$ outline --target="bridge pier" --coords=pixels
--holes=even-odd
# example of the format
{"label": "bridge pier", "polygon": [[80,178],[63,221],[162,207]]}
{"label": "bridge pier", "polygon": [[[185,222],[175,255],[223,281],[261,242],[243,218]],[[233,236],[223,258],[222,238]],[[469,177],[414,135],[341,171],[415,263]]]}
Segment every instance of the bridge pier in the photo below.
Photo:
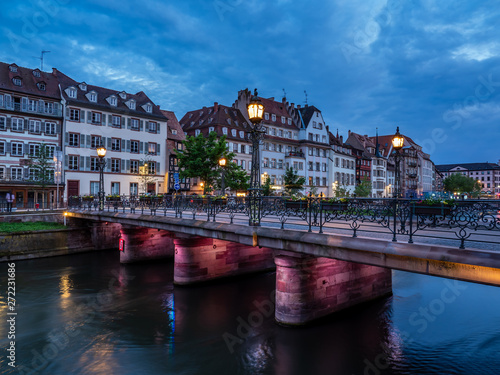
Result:
{"label": "bridge pier", "polygon": [[174,240],[175,248],[174,284],[181,285],[191,284],[225,277],[234,276],[274,269],[273,249],[262,247],[255,247],[234,242],[196,236],[181,236],[177,235]]}
{"label": "bridge pier", "polygon": [[354,306],[358,304],[392,294],[392,287],[391,270],[379,267],[283,251],[278,251],[275,256],[276,270],[276,294],[275,317],[277,322],[287,325],[301,325],[335,312]]}
{"label": "bridge pier", "polygon": [[164,230],[142,227],[138,227],[130,225],[123,225],[120,231],[121,237],[124,241],[124,251],[120,251],[120,263],[129,263],[159,259],[172,258],[174,255],[173,233]]}

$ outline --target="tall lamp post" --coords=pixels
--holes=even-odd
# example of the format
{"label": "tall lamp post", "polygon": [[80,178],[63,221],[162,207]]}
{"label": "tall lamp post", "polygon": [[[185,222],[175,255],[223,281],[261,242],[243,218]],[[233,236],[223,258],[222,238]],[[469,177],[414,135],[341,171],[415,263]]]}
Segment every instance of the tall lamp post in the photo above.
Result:
{"label": "tall lamp post", "polygon": [[250,123],[251,121],[251,129],[248,134],[248,138],[252,145],[252,160],[249,193],[249,226],[260,226],[260,199],[262,191],[260,177],[260,158],[259,147],[265,132],[261,122],[263,118],[264,111],[264,107],[258,96],[257,88],[255,89],[254,94],[247,107]]}
{"label": "tall lamp post", "polygon": [[97,147],[98,162],[99,174],[100,172],[99,179],[99,211],[103,211],[104,209],[104,170],[106,163],[104,158],[106,154],[107,150],[104,146]]}
{"label": "tall lamp post", "polygon": [[401,198],[401,177],[400,168],[401,150],[404,144],[404,138],[399,131],[399,126],[396,132],[392,139],[392,145],[395,151],[394,157],[395,161],[395,181],[394,198]]}
{"label": "tall lamp post", "polygon": [[220,166],[222,170],[221,175],[221,194],[222,196],[225,195],[225,168],[227,160],[223,157],[222,156],[220,160],[219,158],[219,166]]}

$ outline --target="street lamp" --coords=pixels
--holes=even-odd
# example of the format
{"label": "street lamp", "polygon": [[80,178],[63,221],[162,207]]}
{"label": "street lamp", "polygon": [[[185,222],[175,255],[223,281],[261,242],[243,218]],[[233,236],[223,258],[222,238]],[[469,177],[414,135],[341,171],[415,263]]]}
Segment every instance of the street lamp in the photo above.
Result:
{"label": "street lamp", "polygon": [[101,146],[97,148],[98,162],[98,166],[100,174],[99,181],[99,211],[103,211],[104,209],[104,170],[106,163],[104,158],[106,154],[107,150],[104,146]]}
{"label": "street lamp", "polygon": [[222,170],[221,175],[221,195],[225,195],[224,190],[225,192],[225,168],[227,160],[223,157],[222,156],[219,160],[219,166],[220,166]]}
{"label": "street lamp", "polygon": [[394,197],[398,199],[401,195],[401,185],[400,162],[401,154],[400,152],[403,147],[404,143],[404,138],[399,132],[399,126],[396,132],[392,139],[392,145],[395,151],[394,157],[395,161],[395,182]]}
{"label": "street lamp", "polygon": [[260,163],[259,146],[264,136],[265,131],[261,123],[264,113],[264,107],[258,96],[257,89],[255,89],[254,94],[247,107],[251,128],[248,134],[248,138],[252,145],[252,161],[249,194],[249,226],[260,226],[260,197],[262,192],[261,188],[260,173]]}

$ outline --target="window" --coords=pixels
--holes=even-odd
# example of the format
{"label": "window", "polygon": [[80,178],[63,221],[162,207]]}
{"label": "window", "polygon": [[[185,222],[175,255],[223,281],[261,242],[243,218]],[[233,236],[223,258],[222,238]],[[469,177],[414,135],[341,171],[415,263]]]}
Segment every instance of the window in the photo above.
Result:
{"label": "window", "polygon": [[171,131],[173,135],[177,135],[177,130],[176,129],[172,129]]}
{"label": "window", "polygon": [[13,72],[17,72],[18,70],[17,71],[17,66],[13,65],[10,65],[9,68],[10,71]]}
{"label": "window", "polygon": [[112,126],[117,127],[121,127],[121,118],[120,116],[112,115]]}
{"label": "window", "polygon": [[38,101],[37,101],[30,99],[28,102],[28,111],[36,112],[37,110],[38,105]]}
{"label": "window", "polygon": [[79,157],[74,155],[70,155],[68,158],[68,169],[71,170],[78,170],[79,168]]}
{"label": "window", "polygon": [[4,179],[5,177],[5,169],[4,167],[0,167],[0,180]]}
{"label": "window", "polygon": [[21,78],[17,77],[16,77],[12,80],[14,84],[14,85],[18,86],[22,86],[22,82]]}
{"label": "window", "polygon": [[243,155],[245,152],[246,148],[244,144],[241,144],[240,149],[240,151]]}
{"label": "window", "polygon": [[92,124],[101,124],[101,113],[92,112],[92,114],[91,118]]}
{"label": "window", "polygon": [[281,128],[278,133],[279,137],[283,137],[283,131]]}
{"label": "window", "polygon": [[38,144],[29,144],[29,156],[35,156],[39,154],[40,149],[40,145]]}
{"label": "window", "polygon": [[117,98],[113,96],[113,97],[110,98],[110,105],[115,106],[117,106]]}
{"label": "window", "polygon": [[56,124],[51,122],[47,122],[46,124],[45,122],[45,134],[48,135],[55,135],[56,133]]}
{"label": "window", "polygon": [[69,146],[74,147],[79,147],[79,134],[75,133],[69,133]]}
{"label": "window", "polygon": [[137,119],[131,119],[131,129],[134,130],[138,130],[139,128],[139,120]]}
{"label": "window", "polygon": [[97,102],[97,94],[93,92],[89,94],[89,100],[93,102]]}
{"label": "window", "polygon": [[50,114],[57,114],[54,111],[54,103],[45,103],[45,107],[44,109],[45,113]]}
{"label": "window", "polygon": [[239,134],[240,138],[244,138],[244,132],[243,131],[239,131]]}
{"label": "window", "polygon": [[24,119],[20,118],[12,118],[11,121],[11,130],[14,131],[23,131],[24,129]]}
{"label": "window", "polygon": [[308,162],[308,170],[311,171],[313,170],[313,162]]}
{"label": "window", "polygon": [[245,168],[246,162],[244,161],[246,160],[241,160],[241,166],[244,170]]}
{"label": "window", "polygon": [[41,82],[37,83],[37,86],[39,90],[44,91],[46,90],[46,84],[44,82]]}
{"label": "window", "polygon": [[91,157],[90,162],[90,170],[93,171],[99,171],[99,165],[98,158],[96,157]]}
{"label": "window", "polygon": [[286,118],[283,116],[281,116],[281,120],[282,124],[285,124],[286,122]]}
{"label": "window", "polygon": [[111,162],[111,172],[118,173],[116,172],[120,172],[121,162],[121,160],[119,159],[112,159]]}
{"label": "window", "polygon": [[222,130],[224,135],[227,135],[228,131],[228,130],[225,126]]}
{"label": "window", "polygon": [[38,134],[41,133],[41,121],[35,120],[29,120],[29,132]]}
{"label": "window", "polygon": [[236,137],[236,131],[237,133],[236,129],[232,129],[231,132],[232,136]]}
{"label": "window", "polygon": [[137,160],[131,160],[130,163],[130,173],[139,173],[139,161]]}
{"label": "window", "polygon": [[22,180],[23,176],[23,168],[18,167],[15,167],[11,168],[11,179],[14,180]]}
{"label": "window", "polygon": [[131,141],[130,146],[130,152],[133,153],[139,153],[139,141]]}
{"label": "window", "polygon": [[101,136],[92,135],[91,138],[91,148],[96,148],[102,145],[102,141]]}
{"label": "window", "polygon": [[152,175],[156,174],[156,162],[149,162],[148,165],[148,174]]}
{"label": "window", "polygon": [[132,100],[127,103],[130,105],[128,105],[131,110],[135,110],[136,108],[136,102],[133,100]]}
{"label": "window", "polygon": [[155,143],[149,142],[148,145],[148,153],[154,155],[156,155],[157,151],[157,144]]}
{"label": "window", "polygon": [[152,106],[151,104],[147,104],[145,107],[146,112],[151,113],[152,111]]}
{"label": "window", "polygon": [[155,122],[149,122],[148,127],[148,131],[152,133],[156,133],[157,131],[157,123]]}
{"label": "window", "polygon": [[5,151],[6,151],[5,147],[5,143],[4,141],[0,141],[0,155],[5,155]]}
{"label": "window", "polygon": [[115,138],[113,138],[111,142],[111,150],[114,151],[121,151],[121,139]]}
{"label": "window", "polygon": [[272,121],[276,121],[276,115],[274,114],[272,114]]}
{"label": "window", "polygon": [[292,119],[290,118],[288,118],[288,125],[292,125]]}
{"label": "window", "polygon": [[23,143],[17,142],[12,142],[11,145],[11,156],[23,156]]}
{"label": "window", "polygon": [[196,129],[195,132],[195,136],[198,136],[200,134],[200,130],[198,129]]}
{"label": "window", "polygon": [[269,113],[266,113],[264,114],[265,120],[269,120]]}
{"label": "window", "polygon": [[71,98],[76,98],[77,96],[77,92],[75,88],[70,88],[68,92],[68,96]]}
{"label": "window", "polygon": [[120,193],[120,183],[118,182],[112,182],[111,185],[111,194],[114,195],[119,195]]}
{"label": "window", "polygon": [[78,109],[70,109],[70,120],[73,121],[80,121],[80,110]]}
{"label": "window", "polygon": [[130,183],[130,195],[133,196],[137,196],[138,194],[138,183]]}
{"label": "window", "polygon": [[91,182],[90,183],[90,194],[94,196],[98,196],[99,192],[99,182],[93,181]]}

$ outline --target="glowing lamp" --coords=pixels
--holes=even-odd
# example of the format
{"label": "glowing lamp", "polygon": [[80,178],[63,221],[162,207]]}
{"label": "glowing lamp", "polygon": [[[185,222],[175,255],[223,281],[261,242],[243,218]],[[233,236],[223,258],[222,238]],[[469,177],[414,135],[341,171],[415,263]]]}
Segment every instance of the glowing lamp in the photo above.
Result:
{"label": "glowing lamp", "polygon": [[264,112],[264,107],[262,103],[258,97],[257,89],[255,89],[254,94],[254,95],[251,99],[250,103],[248,104],[247,109],[250,121],[253,123],[258,123],[262,121]]}
{"label": "glowing lamp", "polygon": [[395,135],[393,136],[392,141],[393,148],[396,150],[400,150],[403,147],[404,143],[404,137],[400,134],[399,129],[399,127],[397,127],[397,130]]}

